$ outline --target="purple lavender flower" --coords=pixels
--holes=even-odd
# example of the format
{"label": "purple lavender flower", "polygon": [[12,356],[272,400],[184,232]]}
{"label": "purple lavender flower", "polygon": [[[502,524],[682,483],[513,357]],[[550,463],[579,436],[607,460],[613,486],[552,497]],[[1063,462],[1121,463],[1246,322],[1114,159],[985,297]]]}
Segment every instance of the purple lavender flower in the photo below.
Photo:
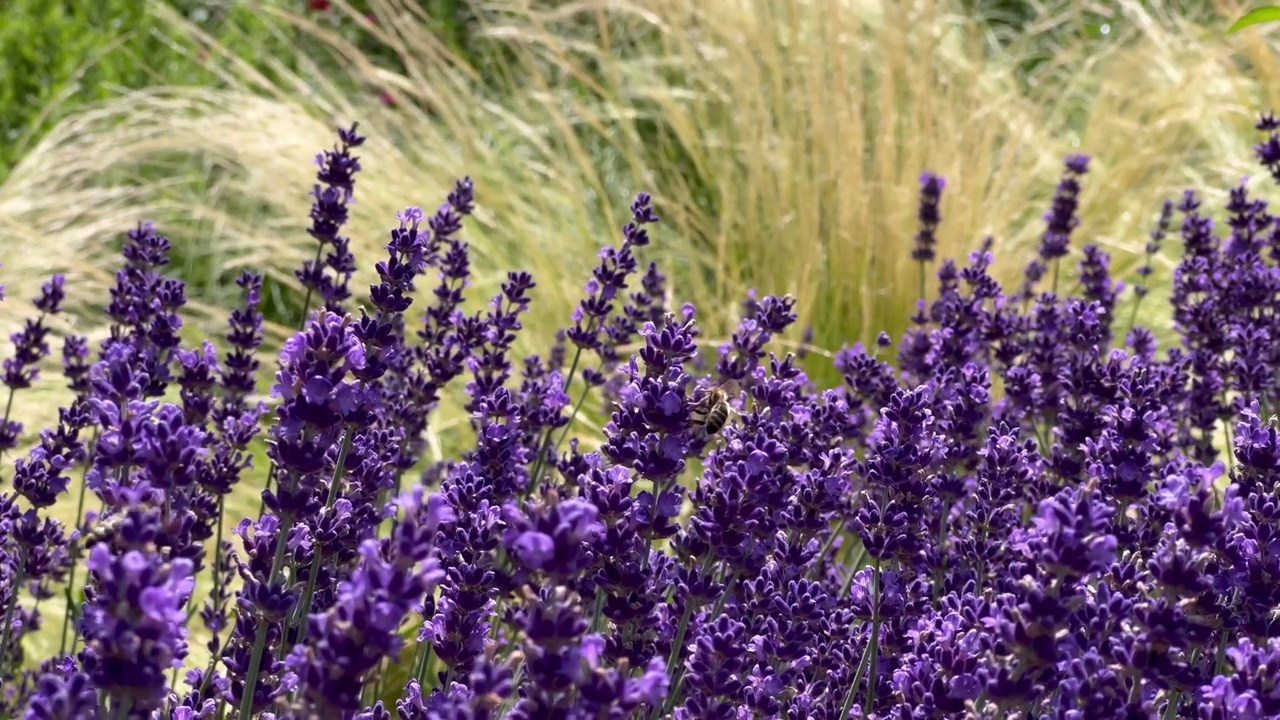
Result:
{"label": "purple lavender flower", "polygon": [[[439,283],[434,289],[435,303],[424,312],[423,327],[414,333],[422,341],[421,345],[400,347],[392,358],[393,371],[389,388],[401,395],[400,400],[389,404],[388,411],[392,424],[405,430],[396,465],[400,471],[409,470],[421,457],[425,444],[422,436],[427,426],[428,417],[438,404],[441,390],[464,369],[465,360],[478,340],[478,321],[465,322],[458,309],[464,298],[463,292],[469,273],[467,246],[455,237],[461,228],[462,219],[474,210],[474,189],[470,178],[463,178],[456,183],[447,200],[427,222],[431,233],[424,240],[422,253],[425,266],[439,268]],[[404,323],[402,318],[398,323],[397,333],[403,343]]]}
{"label": "purple lavender flower", "polygon": [[260,712],[271,706],[275,699],[289,692],[296,684],[297,676],[287,670],[278,647],[281,623],[292,613],[298,601],[297,591],[283,583],[279,575],[281,567],[277,549],[284,547],[289,532],[275,515],[267,514],[255,523],[245,518],[235,530],[244,543],[245,557],[238,569],[245,586],[236,595],[237,612],[231,635],[224,648],[222,656],[229,686],[228,700],[236,706]]}
{"label": "purple lavender flower", "polygon": [[481,400],[490,396],[509,379],[512,367],[508,352],[516,338],[516,332],[522,328],[518,317],[526,311],[530,302],[529,293],[535,286],[532,276],[527,273],[511,272],[502,286],[500,294],[491,299],[490,311],[484,316],[474,354],[467,363],[467,368],[472,371],[473,380],[465,386],[470,399],[467,409],[474,414]]}
{"label": "purple lavender flower", "polygon": [[584,546],[604,529],[597,520],[598,511],[595,506],[585,500],[575,499],[560,501],[553,496],[543,505],[532,509],[528,514],[511,504],[503,509],[507,527],[503,539],[508,554],[526,571],[541,573],[551,578],[562,581],[571,579],[581,572],[587,560]]}
{"label": "purple lavender flower", "polygon": [[318,153],[315,161],[318,181],[311,194],[314,199],[310,214],[312,224],[307,233],[318,242],[315,259],[307,262],[295,274],[307,291],[303,305],[303,321],[306,322],[312,296],[317,295],[324,306],[330,313],[343,314],[345,301],[350,297],[348,283],[355,270],[355,260],[349,250],[349,239],[339,234],[348,219],[349,206],[354,200],[354,175],[361,170],[359,159],[351,152],[365,143],[365,138],[357,133],[358,123],[353,123],[350,129],[338,129],[339,143],[334,149]]}
{"label": "purple lavender flower", "polygon": [[[462,373],[466,359],[480,339],[480,319],[464,316],[460,310],[470,275],[468,245],[456,237],[462,226],[462,219],[474,211],[474,187],[469,177],[459,180],[446,202],[429,221],[432,235],[427,255],[431,265],[439,269],[439,284],[431,291],[436,301],[424,311],[423,326],[415,333],[420,342],[412,351],[418,364],[423,367],[410,380],[410,391],[421,415],[414,419],[414,427],[425,426],[426,416],[439,402],[439,393],[446,384]],[[415,439],[419,433],[413,432],[409,436]]]}
{"label": "purple lavender flower", "polygon": [[[608,439],[602,451],[612,462],[635,469],[641,476],[655,483],[655,496],[678,491],[669,484],[684,470],[686,457],[692,453],[690,430],[690,390],[692,379],[683,368],[697,353],[694,322],[691,317],[679,322],[670,314],[659,327],[649,322],[642,330],[646,345],[639,353],[644,369],[633,359],[627,369],[628,382],[618,390],[619,402],[605,431]],[[663,504],[679,505],[680,494],[661,499]]]}
{"label": "purple lavender flower", "polygon": [[112,712],[118,715],[141,716],[159,707],[165,696],[168,671],[180,665],[187,653],[184,607],[194,587],[191,562],[181,559],[166,563],[157,556],[132,549],[116,556],[104,543],[90,549],[88,564],[90,577],[81,629],[86,645],[79,659],[93,684],[108,700]]}
{"label": "purple lavender flower", "polygon": [[790,296],[777,297],[770,295],[757,303],[753,301],[748,312],[732,335],[730,342],[720,347],[716,370],[722,380],[732,380],[745,386],[764,355],[764,348],[772,337],[779,335],[796,320],[797,316],[794,311],[795,299]]}
{"label": "purple lavender flower", "polygon": [[15,460],[13,479],[13,488],[37,509],[52,506],[68,488],[71,480],[66,473],[86,455],[84,444],[79,438],[79,432],[90,424],[90,416],[84,406],[77,402],[70,407],[59,409],[59,422],[55,428],[42,430],[39,445],[31,450],[27,457]]}
{"label": "purple lavender flower", "polygon": [[1098,303],[1102,309],[1103,315],[1102,324],[1109,330],[1112,325],[1116,303],[1125,286],[1123,282],[1113,281],[1111,277],[1109,256],[1096,245],[1090,243],[1083,248],[1083,258],[1080,264],[1079,271],[1082,294],[1084,298]]}
{"label": "purple lavender flower", "polygon": [[361,421],[367,412],[366,404],[369,400],[359,385],[347,378],[365,368],[366,354],[349,320],[321,310],[302,332],[289,340],[282,351],[273,393],[283,401],[276,411],[277,424],[273,430],[271,456],[282,481],[268,499],[267,506],[275,512],[296,516],[306,516],[324,479],[325,451],[336,444],[346,423]]}
{"label": "purple lavender flower", "polygon": [[43,285],[41,295],[33,302],[41,314],[37,319],[26,321],[22,329],[9,337],[15,347],[14,356],[3,361],[2,382],[8,389],[9,397],[3,419],[0,419],[0,454],[15,448],[23,426],[9,417],[13,404],[13,394],[20,389],[30,388],[37,379],[39,372],[37,364],[49,355],[50,350],[46,340],[50,329],[44,325],[46,316],[55,315],[61,312],[65,297],[64,276],[56,274],[51,280]]}
{"label": "purple lavender flower", "polygon": [[1243,638],[1234,646],[1226,649],[1225,656],[1236,673],[1228,676],[1216,675],[1211,683],[1201,687],[1199,691],[1199,705],[1200,717],[1267,717],[1280,713],[1280,686],[1277,682],[1276,670],[1280,667],[1280,645],[1273,637],[1264,646],[1256,646],[1247,638]]}
{"label": "purple lavender flower", "polygon": [[89,676],[73,669],[44,672],[38,679],[36,690],[23,716],[23,720],[94,720],[99,717],[98,698]]}
{"label": "purple lavender flower", "polygon": [[1276,132],[1280,127],[1274,115],[1269,112],[1262,115],[1255,128],[1260,131],[1268,133],[1267,139],[1254,147],[1255,154],[1260,164],[1266,167],[1276,181],[1280,183],[1280,135]]}
{"label": "purple lavender flower", "polygon": [[658,218],[651,204],[651,197],[646,194],[639,194],[631,205],[632,221],[623,228],[624,239],[619,249],[605,248],[600,252],[600,263],[593,272],[593,279],[586,284],[586,297],[575,310],[571,317],[575,327],[568,329],[567,337],[577,348],[598,350],[601,346],[600,335],[605,328],[605,322],[613,312],[615,299],[621,291],[625,289],[628,277],[637,270],[637,263],[631,249],[648,245],[650,241],[648,231],[644,226],[658,222]]}
{"label": "purple lavender flower", "polygon": [[426,497],[421,487],[398,501],[404,516],[386,544],[370,538],[360,545],[360,561],[349,579],[339,586],[334,604],[325,612],[311,615],[307,644],[296,646],[286,663],[299,677],[304,707],[322,715],[338,715],[359,710],[361,693],[368,676],[384,658],[396,658],[404,639],[397,633],[406,616],[444,576],[433,556],[433,543],[439,523],[451,520],[452,511],[441,495]]}
{"label": "purple lavender flower", "polygon": [[102,345],[103,356],[112,346],[122,343],[131,345],[136,356],[134,362],[139,379],[143,378],[143,394],[147,397],[158,397],[163,395],[171,379],[171,364],[174,352],[180,343],[178,335],[183,323],[177,313],[186,302],[184,283],[164,276],[159,272],[169,263],[170,241],[158,233],[151,223],[143,223],[128,233],[122,252],[126,266],[117,272],[107,311],[112,320],[111,335]]}
{"label": "purple lavender flower", "polygon": [[613,668],[602,666],[602,655],[605,645],[604,640],[598,636],[589,636],[583,639],[582,654],[588,671],[578,685],[580,712],[592,716],[632,716],[643,708],[648,709],[660,707],[666,696],[670,681],[664,664],[660,658],[652,659],[638,677],[633,677],[628,663],[624,662]]}
{"label": "purple lavender flower", "polygon": [[946,179],[926,170],[920,177],[920,204],[918,218],[921,228],[915,239],[915,246],[912,252],[912,258],[924,264],[935,259],[936,231],[941,220],[940,211],[940,204],[942,193],[946,185]]}
{"label": "purple lavender flower", "polygon": [[67,380],[69,388],[76,393],[77,400],[82,400],[89,391],[88,373],[90,366],[88,361],[89,351],[87,340],[80,336],[67,336],[64,341],[62,356],[63,373]]}
{"label": "purple lavender flower", "polygon": [[1074,154],[1066,157],[1064,161],[1064,173],[1054,195],[1051,209],[1045,213],[1044,219],[1047,226],[1038,251],[1039,258],[1028,265],[1025,274],[1026,279],[1023,292],[1024,301],[1034,296],[1034,288],[1051,263],[1054,269],[1054,278],[1051,291],[1056,293],[1059,261],[1068,254],[1071,235],[1080,223],[1077,213],[1082,176],[1087,173],[1090,158],[1084,155]]}
{"label": "purple lavender flower", "polygon": [[258,308],[261,301],[262,276],[247,270],[235,281],[244,293],[244,304],[231,312],[226,340],[229,347],[225,354],[219,379],[223,392],[223,400],[214,415],[215,425],[227,417],[236,415],[244,406],[245,398],[254,392],[256,385],[256,374],[260,364],[255,353],[263,341],[263,317]]}

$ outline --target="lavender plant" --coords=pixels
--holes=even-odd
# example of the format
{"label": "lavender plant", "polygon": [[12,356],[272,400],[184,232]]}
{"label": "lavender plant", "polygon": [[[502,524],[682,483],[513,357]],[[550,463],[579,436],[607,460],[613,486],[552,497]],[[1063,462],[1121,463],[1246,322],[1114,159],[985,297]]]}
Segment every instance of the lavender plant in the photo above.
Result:
{"label": "lavender plant", "polygon": [[[435,214],[403,210],[360,313],[347,310],[354,263],[340,234],[364,141],[353,125],[321,159],[312,217],[318,253],[297,275],[321,303],[279,352],[269,402],[257,399],[261,277],[243,274],[244,304],[232,313],[223,348],[179,342],[184,286],[164,274],[170,244],[148,224],[131,231],[109,307],[111,334],[92,358],[84,339],[66,337],[61,364],[74,400],[35,438],[5,412],[0,451],[21,452],[0,502],[0,716],[19,718],[310,718],[436,720],[639,718],[1280,718],[1280,427],[1272,413],[1280,402],[1280,220],[1242,184],[1231,192],[1226,233],[1219,233],[1193,192],[1163,207],[1132,302],[1144,296],[1177,211],[1184,254],[1169,282],[1178,344],[1161,352],[1150,330],[1115,320],[1127,291],[1096,244],[1070,260],[1088,157],[1068,157],[1039,252],[1011,293],[993,279],[990,237],[963,263],[945,259],[936,269],[937,297],[922,299],[910,330],[897,341],[882,333],[871,351],[857,344],[835,354],[840,387],[816,388],[796,357],[769,351],[797,320],[791,298],[750,294],[728,343],[707,347],[693,306],[670,307],[658,263],[640,261],[659,217],[649,195],[638,195],[617,247],[604,248],[580,304],[542,355],[514,356],[536,279],[515,271],[478,310],[466,298],[470,268],[463,224],[476,203],[470,179],[461,179]],[[11,395],[32,385],[49,353],[47,317],[61,310],[65,281],[55,277],[35,304],[41,315],[18,332],[2,378]],[[475,445],[445,463],[427,463],[422,435],[451,384],[465,393]],[[227,540],[225,498],[239,489],[261,434],[270,464],[260,517],[239,520]],[[932,264],[944,179],[925,172],[914,255],[923,276]],[[693,410],[718,387],[738,387],[729,424],[712,436]],[[573,433],[587,398],[605,402],[609,417],[597,444]],[[1265,115],[1259,163],[1280,180],[1280,123]],[[23,641],[50,621],[64,627],[57,654],[28,658]],[[78,505],[74,528],[49,516],[56,502]],[[198,631],[213,659],[201,668],[188,661]],[[41,602],[62,592],[69,611],[58,619]],[[102,510],[82,513],[90,491]],[[424,309],[421,283],[435,283]]]}

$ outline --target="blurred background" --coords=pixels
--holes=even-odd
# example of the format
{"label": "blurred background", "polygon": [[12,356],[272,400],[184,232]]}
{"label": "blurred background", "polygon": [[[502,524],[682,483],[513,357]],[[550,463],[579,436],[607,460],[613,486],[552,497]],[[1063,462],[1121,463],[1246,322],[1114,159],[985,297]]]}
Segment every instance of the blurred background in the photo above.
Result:
{"label": "blurred background", "polygon": [[[657,260],[670,279],[674,303],[694,302],[707,339],[727,337],[747,291],[795,294],[802,322],[813,334],[808,370],[822,384],[834,379],[826,353],[906,327],[919,296],[918,269],[910,258],[923,170],[946,176],[939,256],[962,258],[992,236],[1000,275],[1015,283],[1038,240],[1065,154],[1092,155],[1075,248],[1092,241],[1110,253],[1115,274],[1131,279],[1163,201],[1194,187],[1220,208],[1227,190],[1259,171],[1252,158],[1255,114],[1278,105],[1277,35],[1265,26],[1226,38],[1224,30],[1249,7],[1235,2],[948,0],[164,0],[2,0],[0,14],[0,276],[10,298],[0,305],[0,330],[16,328],[49,273],[67,272],[71,309],[64,321],[91,336],[103,332],[105,304],[123,232],[149,218],[175,243],[172,271],[189,285],[188,335],[218,338],[239,295],[232,279],[246,266],[267,272],[266,311],[273,343],[298,325],[302,297],[292,272],[315,252],[306,230],[316,152],[336,142],[334,127],[358,121],[367,134],[350,233],[364,289],[399,209],[414,204],[434,211],[458,176],[474,177],[480,210],[465,230],[476,271],[469,301],[485,303],[508,269],[530,269],[539,283],[519,351],[544,353],[580,296],[600,247],[617,242],[635,192],[652,192],[663,222],[642,261]],[[1160,296],[1180,244],[1168,243],[1137,321],[1164,332],[1169,322]],[[54,417],[53,398],[23,392],[18,413],[33,428]],[[437,433],[459,424],[455,405],[445,405]]]}

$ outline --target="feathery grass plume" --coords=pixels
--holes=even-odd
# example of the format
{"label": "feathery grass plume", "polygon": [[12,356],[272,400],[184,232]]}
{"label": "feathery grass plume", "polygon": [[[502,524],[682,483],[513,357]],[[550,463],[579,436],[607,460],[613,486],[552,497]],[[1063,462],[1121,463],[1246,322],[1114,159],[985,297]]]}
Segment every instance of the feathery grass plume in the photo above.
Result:
{"label": "feathery grass plume", "polygon": [[[22,246],[55,241],[83,275],[110,262],[93,239],[137,214],[196,226],[217,239],[186,252],[204,298],[226,298],[224,275],[261,267],[269,284],[303,295],[291,273],[315,251],[301,241],[293,188],[303,179],[298,160],[325,143],[331,117],[361,117],[374,137],[377,167],[364,167],[366,195],[351,212],[352,253],[368,254],[377,223],[406,195],[443,196],[441,176],[470,174],[491,192],[477,215],[472,259],[477,298],[492,296],[506,266],[543,270],[530,328],[555,328],[576,299],[586,253],[637,185],[662,188],[668,249],[683,260],[668,269],[671,289],[698,304],[705,338],[722,338],[736,321],[736,299],[748,286],[790,293],[820,347],[849,336],[871,343],[883,317],[899,318],[916,300],[908,286],[916,199],[905,181],[928,167],[949,179],[938,252],[963,256],[976,236],[993,235],[1003,253],[1030,250],[1040,232],[1037,206],[1024,200],[1049,190],[1062,155],[1085,143],[1095,160],[1080,222],[1125,277],[1141,262],[1142,245],[1126,244],[1157,202],[1187,184],[1239,176],[1247,169],[1242,101],[1275,92],[1274,35],[1254,32],[1225,44],[1207,21],[1129,0],[1114,5],[1105,43],[1066,31],[1056,36],[1061,46],[1020,84],[1014,71],[1042,53],[1031,38],[990,47],[980,27],[946,0],[911,5],[873,0],[789,4],[716,0],[663,0],[640,7],[593,0],[556,9],[525,2],[477,7],[475,33],[495,57],[484,77],[445,48],[410,0],[373,3],[373,23],[337,2],[321,17],[269,9],[261,15],[303,36],[327,74],[309,73],[307,57],[264,76],[162,7],[156,8],[181,46],[207,55],[222,89],[150,89],[70,118],[29,154],[0,190],[0,235]],[[124,178],[121,171],[177,162],[208,170]],[[1066,26],[1073,14],[1051,6],[1027,22],[1041,30]],[[21,259],[14,277],[38,277],[56,269],[48,256]],[[73,307],[92,297],[93,283],[76,278]],[[388,108],[369,87],[391,89],[400,101]],[[457,420],[460,397],[442,407]],[[1192,93],[1201,100],[1193,112],[1183,100]],[[370,282],[367,267],[353,287]]]}

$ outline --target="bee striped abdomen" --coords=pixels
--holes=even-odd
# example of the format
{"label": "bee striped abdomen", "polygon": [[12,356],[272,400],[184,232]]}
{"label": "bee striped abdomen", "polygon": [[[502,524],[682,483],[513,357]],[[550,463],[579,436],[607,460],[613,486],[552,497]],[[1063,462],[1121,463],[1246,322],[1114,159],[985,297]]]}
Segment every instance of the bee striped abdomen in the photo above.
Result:
{"label": "bee striped abdomen", "polygon": [[690,415],[691,425],[702,427],[707,435],[714,435],[720,432],[726,425],[732,412],[729,402],[729,394],[724,387],[713,387],[690,408]]}

